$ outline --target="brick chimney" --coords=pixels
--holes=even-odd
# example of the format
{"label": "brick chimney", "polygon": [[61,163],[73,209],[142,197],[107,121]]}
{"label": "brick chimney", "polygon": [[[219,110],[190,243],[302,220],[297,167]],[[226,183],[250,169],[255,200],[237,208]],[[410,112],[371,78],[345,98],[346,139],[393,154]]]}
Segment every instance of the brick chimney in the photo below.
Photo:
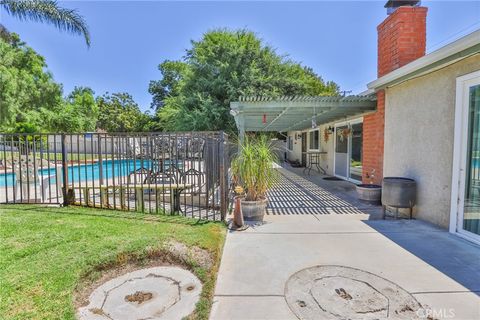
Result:
{"label": "brick chimney", "polygon": [[[377,72],[380,77],[414,60],[425,55],[426,41],[426,23],[427,7],[409,6],[399,6],[377,27],[378,37],[378,65]],[[418,3],[418,1],[414,1],[411,3]],[[397,1],[405,3],[405,1]],[[391,2],[390,0],[386,6]]]}
{"label": "brick chimney", "polygon": [[[378,67],[377,71],[378,77],[385,75],[394,70],[403,66],[416,59],[425,55],[426,41],[426,23],[427,7],[420,7],[420,1],[411,1],[389,0],[386,5],[388,16],[377,28],[378,36]],[[371,183],[380,184],[383,178],[384,127],[385,103],[385,91],[381,90],[377,92],[377,111],[373,114],[368,115],[364,117],[363,130],[363,183]]]}

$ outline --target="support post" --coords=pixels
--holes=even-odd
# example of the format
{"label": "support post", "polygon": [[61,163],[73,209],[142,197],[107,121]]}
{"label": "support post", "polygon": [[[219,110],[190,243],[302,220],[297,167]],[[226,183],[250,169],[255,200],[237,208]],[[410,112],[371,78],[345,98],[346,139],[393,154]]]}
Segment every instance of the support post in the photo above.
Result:
{"label": "support post", "polygon": [[[100,186],[103,186],[104,184],[103,165],[103,158],[101,144],[101,134],[97,134],[98,151],[99,171],[99,174]],[[93,140],[93,135],[92,138]]]}
{"label": "support post", "polygon": [[61,137],[61,141],[62,163],[62,177],[63,183],[62,187],[63,203],[64,206],[69,206],[70,202],[68,198],[68,164],[67,153],[66,142],[66,138],[65,134],[62,133]]}
{"label": "support post", "polygon": [[219,168],[220,182],[220,206],[221,220],[223,221],[226,215],[228,203],[227,202],[227,189],[228,181],[227,183],[228,176],[226,168],[226,164],[227,158],[225,151],[225,133],[221,130],[219,137],[219,150],[220,164]]}

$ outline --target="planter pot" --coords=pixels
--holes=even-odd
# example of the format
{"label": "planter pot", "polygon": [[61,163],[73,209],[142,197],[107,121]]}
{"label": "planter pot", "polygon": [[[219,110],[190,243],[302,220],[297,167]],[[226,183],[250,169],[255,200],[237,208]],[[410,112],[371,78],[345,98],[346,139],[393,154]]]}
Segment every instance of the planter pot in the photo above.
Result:
{"label": "planter pot", "polygon": [[381,198],[382,191],[382,187],[378,185],[372,184],[360,184],[356,186],[356,190],[358,195],[358,199],[371,202],[380,202]]}
{"label": "planter pot", "polygon": [[385,177],[382,184],[383,188],[382,200],[382,204],[388,206],[399,208],[413,208],[416,204],[416,194],[417,186],[415,180],[407,178],[399,177]]}
{"label": "planter pot", "polygon": [[249,221],[263,221],[263,218],[266,210],[267,202],[267,198],[266,200],[265,198],[257,201],[247,201],[243,199],[241,201],[241,207],[242,213],[244,220]]}

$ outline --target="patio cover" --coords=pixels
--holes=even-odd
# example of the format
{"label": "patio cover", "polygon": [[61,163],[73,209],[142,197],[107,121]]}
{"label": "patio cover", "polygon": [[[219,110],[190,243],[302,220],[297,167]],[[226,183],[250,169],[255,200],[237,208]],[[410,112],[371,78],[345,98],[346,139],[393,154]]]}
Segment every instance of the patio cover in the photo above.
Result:
{"label": "patio cover", "polygon": [[[289,96],[277,98],[257,97],[240,97],[239,101],[231,102],[231,113],[234,117],[240,136],[247,132],[269,131],[278,132],[301,130],[311,127],[312,117],[315,117],[317,125],[337,121],[376,110],[376,96],[372,94],[367,95],[335,96]],[[263,124],[264,115],[266,120]]]}

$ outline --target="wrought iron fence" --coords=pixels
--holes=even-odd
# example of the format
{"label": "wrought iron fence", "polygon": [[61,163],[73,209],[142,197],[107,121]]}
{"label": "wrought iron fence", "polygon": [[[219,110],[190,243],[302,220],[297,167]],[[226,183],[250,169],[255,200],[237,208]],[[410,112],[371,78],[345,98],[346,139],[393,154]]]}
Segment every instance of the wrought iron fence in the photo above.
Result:
{"label": "wrought iron fence", "polygon": [[228,173],[229,163],[227,143],[229,138],[222,132],[186,132],[184,133],[94,133],[72,134],[0,134],[0,203],[31,203],[75,205],[163,214],[176,214],[203,219],[224,220],[228,205]]}

